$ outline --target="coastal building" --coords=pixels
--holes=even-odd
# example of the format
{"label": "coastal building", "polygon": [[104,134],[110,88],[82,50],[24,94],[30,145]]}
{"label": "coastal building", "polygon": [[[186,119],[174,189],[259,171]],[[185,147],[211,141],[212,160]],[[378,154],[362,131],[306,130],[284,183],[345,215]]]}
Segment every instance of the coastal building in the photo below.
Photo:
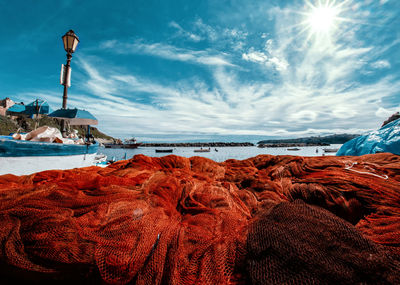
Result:
{"label": "coastal building", "polygon": [[11,106],[11,107],[6,110],[5,115],[9,116],[11,119],[15,119],[19,117],[19,116],[23,116],[26,117],[24,113],[23,113],[25,110],[25,106],[23,102],[19,103],[16,103]]}
{"label": "coastal building", "polygon": [[5,99],[1,100],[0,101],[0,115],[2,116],[6,116],[6,111],[15,104],[14,101],[7,97]]}
{"label": "coastal building", "polygon": [[36,99],[36,100],[32,102],[25,106],[25,110],[24,113],[30,118],[36,118],[36,117],[40,118],[44,114],[46,115],[52,112],[52,110],[47,102],[41,99]]}
{"label": "coastal building", "polygon": [[46,101],[45,101],[41,99],[37,99],[32,102],[26,105],[25,106],[23,102],[13,104],[11,107],[6,110],[6,115],[9,115],[11,118],[15,119],[15,118],[20,116],[30,118],[41,118],[44,114],[46,115],[52,112],[52,110]]}

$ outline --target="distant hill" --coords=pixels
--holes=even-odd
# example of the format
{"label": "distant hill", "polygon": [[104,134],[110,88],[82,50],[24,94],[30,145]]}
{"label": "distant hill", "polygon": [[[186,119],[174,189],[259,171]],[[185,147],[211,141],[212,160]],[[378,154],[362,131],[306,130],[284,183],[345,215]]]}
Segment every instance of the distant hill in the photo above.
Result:
{"label": "distant hill", "polygon": [[297,144],[295,143],[304,144],[342,144],[354,138],[359,136],[359,134],[333,134],[335,135],[321,136],[315,136],[307,137],[292,139],[283,139],[265,140],[259,141],[258,144],[277,144],[281,143],[290,144]]}
{"label": "distant hill", "polygon": [[[36,127],[45,126],[54,127],[60,129],[60,120],[59,120],[45,116],[38,120],[23,117],[19,117],[15,120],[2,116],[0,116],[0,135],[8,135],[17,131],[26,133],[32,131]],[[91,127],[91,133],[95,138],[99,139],[110,140],[114,140],[114,138],[105,134],[101,132],[95,127]],[[86,126],[71,126],[72,129],[77,129],[80,136],[84,136],[87,128]]]}

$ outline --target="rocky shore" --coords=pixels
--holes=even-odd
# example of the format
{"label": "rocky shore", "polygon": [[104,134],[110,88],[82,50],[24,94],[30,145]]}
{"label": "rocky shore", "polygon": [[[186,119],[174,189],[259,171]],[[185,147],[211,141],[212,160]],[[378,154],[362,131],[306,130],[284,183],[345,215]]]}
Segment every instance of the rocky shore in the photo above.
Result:
{"label": "rocky shore", "polygon": [[359,134],[332,134],[334,135],[320,136],[316,136],[306,137],[291,139],[281,139],[263,140],[258,142],[259,145],[274,144],[284,144],[283,147],[289,146],[288,144],[293,144],[291,146],[314,146],[334,144],[342,144],[354,138],[359,136]]}
{"label": "rocky shore", "polygon": [[143,143],[139,146],[144,147],[239,147],[250,146],[254,146],[254,144],[249,142],[195,142],[193,143]]}

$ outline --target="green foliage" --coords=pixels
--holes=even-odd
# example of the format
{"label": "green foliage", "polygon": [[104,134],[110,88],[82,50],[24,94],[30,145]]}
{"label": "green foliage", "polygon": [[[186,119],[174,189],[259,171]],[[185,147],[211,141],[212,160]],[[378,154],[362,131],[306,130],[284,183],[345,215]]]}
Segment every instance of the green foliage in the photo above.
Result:
{"label": "green foliage", "polygon": [[[33,130],[38,127],[45,126],[54,127],[60,129],[61,125],[61,120],[52,118],[44,115],[41,119],[33,119],[27,118],[20,116],[15,120],[6,117],[0,116],[0,135],[8,135],[11,133],[17,132],[19,129],[19,132],[29,132]],[[91,133],[95,138],[99,138],[112,140],[113,138],[101,132],[95,127],[91,127]],[[70,129],[74,129],[78,130],[78,134],[81,136],[85,135],[87,131],[87,126],[71,126]]]}
{"label": "green foliage", "polygon": [[18,128],[17,123],[12,120],[11,120],[6,117],[0,116],[0,135],[8,135],[13,132],[15,132]]}

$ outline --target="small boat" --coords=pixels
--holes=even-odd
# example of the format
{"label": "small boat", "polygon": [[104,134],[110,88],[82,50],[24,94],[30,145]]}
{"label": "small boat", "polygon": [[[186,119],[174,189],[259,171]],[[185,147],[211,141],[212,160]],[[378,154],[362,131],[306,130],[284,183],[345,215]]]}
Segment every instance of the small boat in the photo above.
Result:
{"label": "small boat", "polygon": [[218,150],[219,149],[215,148],[215,152],[218,152]]}
{"label": "small boat", "polygon": [[158,153],[172,153],[173,151],[173,149],[156,149],[155,152]]}
{"label": "small boat", "polygon": [[112,164],[108,161],[107,160],[107,156],[103,154],[97,154],[94,159],[94,162],[93,162],[95,166],[104,167],[109,166],[107,165]]}
{"label": "small boat", "polygon": [[104,144],[104,147],[107,148],[124,148],[131,149],[138,148],[143,143],[138,143],[136,139],[134,138],[130,138],[132,139],[126,139],[124,143],[108,144]]}
{"label": "small boat", "polygon": [[68,169],[92,166],[99,146],[97,142],[89,144],[68,144],[48,142],[17,140],[10,136],[0,136],[0,175],[7,174],[22,175],[26,175],[46,170],[61,169]]}
{"label": "small boat", "polygon": [[334,148],[336,149],[325,149],[327,148],[323,149],[325,151],[323,152],[331,153],[335,153],[340,149]]}
{"label": "small boat", "polygon": [[299,148],[287,148],[288,151],[298,151],[301,149]]}
{"label": "small boat", "polygon": [[107,156],[103,154],[97,154],[94,159],[94,162],[95,164],[105,162],[107,161]]}
{"label": "small boat", "polygon": [[64,135],[63,137],[59,129],[47,126],[43,126],[36,129],[27,134],[19,134],[17,133],[12,136],[0,136],[0,174],[28,175],[34,173],[47,170],[61,170],[92,166],[94,162],[99,146],[90,133],[90,125],[98,124],[97,119],[86,110],[74,109],[59,109],[50,114],[49,117],[57,118],[63,120],[71,126],[76,125],[83,125],[87,126],[87,132],[85,139],[77,137],[77,132]]}
{"label": "small boat", "polygon": [[104,147],[107,148],[122,148],[122,144],[104,144]]}
{"label": "small boat", "polygon": [[199,149],[195,149],[194,152],[210,152],[210,148],[206,149],[201,148]]}
{"label": "small boat", "polygon": [[129,139],[125,140],[124,145],[123,143],[122,148],[129,148],[129,149],[133,148],[137,148],[143,143],[138,143],[136,139],[134,138]]}

